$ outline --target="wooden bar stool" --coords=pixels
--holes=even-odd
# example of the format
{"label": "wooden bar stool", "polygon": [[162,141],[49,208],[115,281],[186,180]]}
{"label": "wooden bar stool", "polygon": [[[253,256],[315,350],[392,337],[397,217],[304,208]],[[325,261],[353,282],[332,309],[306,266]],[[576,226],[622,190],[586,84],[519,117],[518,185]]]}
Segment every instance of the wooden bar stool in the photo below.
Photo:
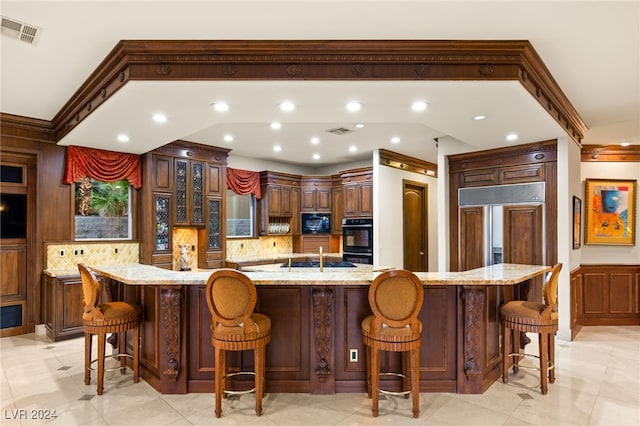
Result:
{"label": "wooden bar stool", "polygon": [[[118,301],[99,304],[100,284],[93,271],[84,264],[78,264],[82,283],[84,302],[83,317],[83,327],[85,338],[85,385],[90,385],[91,364],[97,361],[97,394],[102,396],[104,386],[105,358],[115,357],[120,359],[121,365],[118,369],[124,374],[127,356],[133,359],[133,375],[134,383],[139,383],[139,358],[141,306]],[[105,357],[106,333],[118,333],[120,338],[119,353]],[[133,330],[133,356],[126,353],[126,330]],[[98,345],[98,351],[97,360],[91,360],[92,344],[92,338],[93,334],[97,335]]]}
{"label": "wooden bar stool", "polygon": [[[367,387],[369,396],[372,400],[372,417],[378,417],[379,392],[394,395],[412,395],[413,411],[413,417],[419,418],[419,353],[421,341],[422,324],[417,318],[422,306],[424,296],[422,284],[417,276],[411,272],[404,270],[392,270],[379,274],[370,286],[368,296],[373,315],[368,316],[363,320],[361,325],[363,341],[366,346],[367,372]],[[403,392],[391,392],[380,389],[380,351],[403,352],[403,373],[384,373],[403,377]],[[410,376],[410,389],[406,390],[408,380]],[[407,370],[407,360],[410,366]]]}
{"label": "wooden bar stool", "polygon": [[[514,373],[518,372],[519,367],[518,363],[519,359],[525,356],[531,356],[539,358],[540,384],[542,394],[548,394],[547,380],[553,384],[555,380],[555,336],[558,329],[557,295],[558,277],[563,265],[558,262],[547,275],[543,288],[544,303],[517,300],[506,303],[501,307],[503,342],[503,383],[508,383],[508,370],[512,365]],[[519,351],[520,333],[528,332],[537,333],[539,337],[539,355],[527,354]],[[514,350],[510,353],[512,342]]]}
{"label": "wooden bar stool", "polygon": [[[206,300],[212,317],[211,322],[212,335],[211,340],[215,354],[215,414],[217,418],[221,417],[223,393],[233,394],[255,392],[256,401],[255,410],[259,417],[262,413],[262,401],[265,391],[264,387],[265,349],[270,340],[271,322],[270,318],[262,314],[253,312],[256,306],[257,294],[254,283],[247,276],[235,270],[229,269],[222,269],[215,272],[210,276],[206,285]],[[243,351],[254,350],[254,372],[237,372],[232,375],[247,374],[254,374],[254,388],[247,391],[233,391],[227,390],[226,380],[231,374],[227,374],[226,357],[227,351]]]}

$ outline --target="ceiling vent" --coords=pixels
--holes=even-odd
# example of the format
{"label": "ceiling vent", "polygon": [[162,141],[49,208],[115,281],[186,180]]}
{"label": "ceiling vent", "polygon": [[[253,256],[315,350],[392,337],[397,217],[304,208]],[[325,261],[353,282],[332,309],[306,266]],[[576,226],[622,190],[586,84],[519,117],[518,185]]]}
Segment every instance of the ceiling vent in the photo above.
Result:
{"label": "ceiling vent", "polygon": [[335,128],[327,130],[327,132],[337,135],[342,135],[353,132],[353,130],[342,127],[337,127],[339,128]]}
{"label": "ceiling vent", "polygon": [[2,16],[0,26],[1,30],[1,34],[33,45],[37,44],[37,42],[41,34],[42,29],[38,27],[18,21],[14,19]]}

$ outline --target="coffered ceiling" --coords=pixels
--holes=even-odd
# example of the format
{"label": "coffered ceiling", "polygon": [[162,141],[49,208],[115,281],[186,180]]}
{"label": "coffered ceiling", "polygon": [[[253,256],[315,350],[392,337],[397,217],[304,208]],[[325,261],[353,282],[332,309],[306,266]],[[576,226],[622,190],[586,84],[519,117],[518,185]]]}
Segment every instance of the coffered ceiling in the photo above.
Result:
{"label": "coffered ceiling", "polygon": [[[509,2],[349,1],[345,2],[193,1],[148,1],[130,2],[102,1],[65,2],[2,1],[2,17],[39,27],[36,45],[1,36],[1,112],[52,121],[120,40],[529,40],[555,80],[586,125],[584,144],[640,143],[640,9],[637,2]],[[436,163],[437,154],[435,139],[463,141],[472,151],[568,136],[566,131],[518,81],[405,80],[379,81],[316,80],[206,81],[129,81],[63,137],[58,143],[141,153],[178,139],[230,148],[233,155],[318,167],[370,158],[372,149],[384,148]],[[347,112],[344,104],[355,99],[363,104],[358,112]],[[212,103],[227,102],[231,108],[222,114],[211,109]],[[286,99],[296,104],[294,111],[282,112],[277,106]],[[411,111],[411,104],[418,99],[428,104],[424,112]],[[150,118],[159,111],[167,116],[167,122],[158,125]],[[130,142],[117,142],[118,134],[127,133]],[[516,141],[505,141],[508,133],[519,134]],[[274,120],[282,125],[278,131],[269,127]],[[482,121],[472,119],[479,114],[487,116]],[[231,135],[234,141],[224,141],[224,135]]]}

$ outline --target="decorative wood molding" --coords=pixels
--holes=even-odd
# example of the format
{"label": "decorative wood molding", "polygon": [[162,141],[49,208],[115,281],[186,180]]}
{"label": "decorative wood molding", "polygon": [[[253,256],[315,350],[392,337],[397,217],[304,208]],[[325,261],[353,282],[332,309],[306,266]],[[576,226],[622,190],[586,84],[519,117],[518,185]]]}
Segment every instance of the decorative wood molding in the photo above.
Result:
{"label": "decorative wood molding", "polygon": [[160,300],[161,322],[164,329],[165,342],[160,342],[165,344],[166,362],[166,367],[163,367],[162,374],[175,381],[180,371],[180,361],[181,333],[181,308],[182,292],[180,287],[174,288],[164,287],[160,289]]}
{"label": "decorative wood molding", "polygon": [[0,113],[0,133],[2,137],[10,137],[18,139],[25,139],[43,142],[56,142],[54,129],[50,121],[43,120],[4,113]]}
{"label": "decorative wood molding", "polygon": [[437,164],[429,162],[384,149],[379,149],[379,164],[386,166],[391,167],[424,175],[435,177],[437,177]]}
{"label": "decorative wood molding", "polygon": [[618,145],[583,145],[581,152],[581,162],[640,162],[640,145],[631,145],[626,147]]}
{"label": "decorative wood molding", "polygon": [[483,348],[482,341],[482,330],[479,326],[483,321],[484,304],[485,300],[484,287],[470,286],[464,286],[461,295],[464,306],[464,372],[468,379],[472,376],[478,376],[482,374],[482,352]]}
{"label": "decorative wood molding", "polygon": [[331,374],[331,367],[329,361],[331,355],[332,327],[332,322],[334,298],[333,290],[329,288],[318,287],[313,289],[312,296],[314,323],[314,327],[315,347],[317,355],[318,363],[315,369],[316,375],[320,376],[321,380]]}
{"label": "decorative wood molding", "polygon": [[252,40],[246,41],[226,40],[218,41],[196,40],[124,40],[119,42],[53,119],[57,141],[130,80],[328,80],[508,80],[519,81],[576,143],[580,144],[587,127],[529,42],[504,40],[497,41],[405,40],[324,40],[270,41]]}
{"label": "decorative wood molding", "polygon": [[500,167],[521,164],[531,164],[547,162],[553,162],[557,160],[557,140],[549,140],[528,144],[483,151],[452,155],[448,156],[449,164],[449,172],[453,173],[465,170],[470,170]]}

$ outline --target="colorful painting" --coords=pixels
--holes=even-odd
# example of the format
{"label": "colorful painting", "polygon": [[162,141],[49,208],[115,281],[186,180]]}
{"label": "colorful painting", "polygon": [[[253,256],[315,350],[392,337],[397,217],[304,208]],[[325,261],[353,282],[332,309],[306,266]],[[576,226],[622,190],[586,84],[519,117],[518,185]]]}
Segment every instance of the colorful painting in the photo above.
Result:
{"label": "colorful painting", "polygon": [[573,196],[573,249],[580,249],[581,227],[581,201],[579,197]]}
{"label": "colorful painting", "polygon": [[584,244],[621,245],[635,245],[635,232],[634,228],[635,222],[636,180],[621,180],[587,179],[585,186],[586,219]]}

